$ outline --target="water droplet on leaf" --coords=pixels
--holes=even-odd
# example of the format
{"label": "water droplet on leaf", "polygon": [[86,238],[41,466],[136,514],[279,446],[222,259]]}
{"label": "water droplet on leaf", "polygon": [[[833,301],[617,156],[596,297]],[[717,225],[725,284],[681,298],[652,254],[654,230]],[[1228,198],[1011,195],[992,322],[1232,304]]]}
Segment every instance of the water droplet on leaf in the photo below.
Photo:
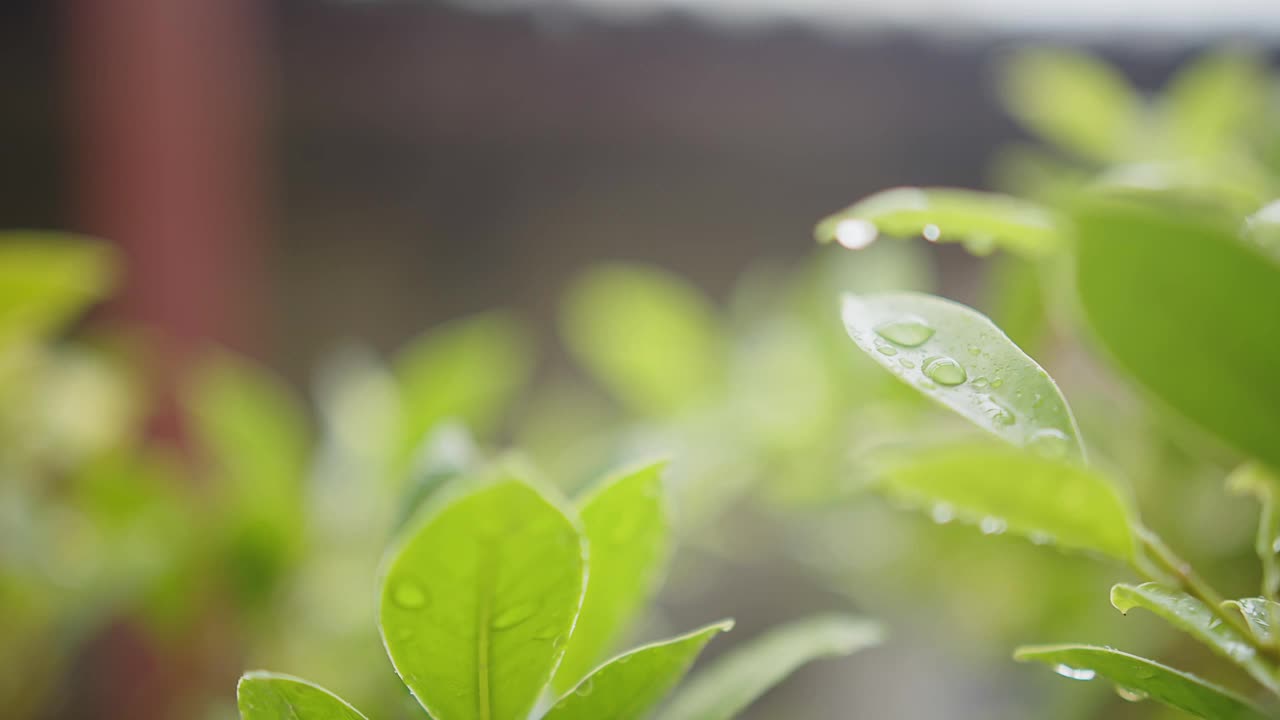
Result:
{"label": "water droplet on leaf", "polygon": [[1069,439],[1065,433],[1055,428],[1044,428],[1035,432],[1027,442],[1027,447],[1044,458],[1059,459],[1066,456],[1070,443]]}
{"label": "water droplet on leaf", "polygon": [[416,582],[411,580],[401,580],[396,583],[392,593],[393,601],[402,608],[410,610],[422,609],[428,602],[427,592]]}
{"label": "water droplet on leaf", "polygon": [[1086,681],[1094,679],[1097,673],[1094,670],[1086,668],[1075,668],[1065,664],[1058,664],[1053,667],[1054,672],[1070,679]]}
{"label": "water droplet on leaf", "polygon": [[953,386],[961,384],[968,378],[964,369],[958,362],[951,358],[943,356],[935,356],[927,359],[922,367],[923,372],[931,379],[942,385]]}
{"label": "water droplet on leaf", "polygon": [[1117,695],[1128,702],[1139,702],[1145,700],[1149,697],[1148,693],[1142,690],[1124,687],[1117,685],[1115,688]]}
{"label": "water droplet on leaf", "polygon": [[928,224],[923,227],[922,233],[923,237],[930,242],[937,242],[941,236],[941,229],[936,225],[932,224]]}
{"label": "water droplet on leaf", "polygon": [[593,680],[589,678],[580,683],[574,690],[574,693],[579,696],[585,697],[590,695],[593,690]]}
{"label": "water droplet on leaf", "polygon": [[873,223],[860,219],[853,218],[840,221],[836,226],[834,231],[836,242],[845,248],[855,250],[865,248],[871,244],[877,239],[878,231]]}
{"label": "water droplet on leaf", "polygon": [[930,515],[933,521],[939,524],[945,524],[951,522],[955,516],[953,507],[946,503],[937,503],[931,509]]}
{"label": "water droplet on leaf", "polygon": [[935,330],[920,318],[909,317],[880,325],[875,330],[876,334],[894,344],[905,347],[916,347],[924,343],[934,335]]}
{"label": "water droplet on leaf", "polygon": [[980,522],[979,527],[982,533],[988,535],[996,535],[1001,534],[1007,530],[1007,522],[1002,518],[991,516],[986,516]]}
{"label": "water droplet on leaf", "polygon": [[890,345],[878,344],[876,346],[876,350],[882,354],[888,356],[893,356],[898,354],[898,350]]}

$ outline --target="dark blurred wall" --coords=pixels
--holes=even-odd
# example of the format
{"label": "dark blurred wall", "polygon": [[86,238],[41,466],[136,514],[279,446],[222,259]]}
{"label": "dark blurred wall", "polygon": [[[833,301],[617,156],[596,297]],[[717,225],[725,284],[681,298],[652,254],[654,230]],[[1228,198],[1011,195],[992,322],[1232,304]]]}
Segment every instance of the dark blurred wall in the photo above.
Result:
{"label": "dark blurred wall", "polygon": [[[991,54],[1013,39],[945,39],[901,33],[839,36],[811,26],[776,24],[734,34],[679,14],[624,26],[563,14],[471,14],[425,2],[277,2],[259,5],[268,54],[249,83],[262,86],[267,125],[265,151],[267,293],[262,310],[268,351],[296,375],[311,367],[318,352],[347,336],[390,347],[439,319],[492,306],[517,305],[549,329],[556,294],[573,272],[598,258],[646,259],[684,273],[720,294],[757,257],[795,257],[810,250],[809,230],[816,217],[875,189],[901,183],[980,185],[992,150],[1018,134],[995,104],[987,79]],[[63,103],[66,45],[55,16],[64,3],[17,1],[0,4],[0,89],[7,110],[0,114],[0,226],[80,226],[69,199],[67,139],[83,121]],[[1162,77],[1186,52],[1141,53],[1126,47],[1119,58],[1145,85]]]}

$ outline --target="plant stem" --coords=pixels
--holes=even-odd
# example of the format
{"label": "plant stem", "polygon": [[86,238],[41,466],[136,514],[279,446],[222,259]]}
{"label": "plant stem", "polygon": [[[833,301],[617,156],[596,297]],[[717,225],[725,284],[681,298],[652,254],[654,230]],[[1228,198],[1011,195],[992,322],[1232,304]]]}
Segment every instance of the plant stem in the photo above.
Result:
{"label": "plant stem", "polygon": [[[1157,563],[1159,567],[1171,574],[1183,591],[1197,598],[1203,603],[1221,620],[1235,629],[1252,645],[1261,652],[1275,656],[1275,648],[1260,642],[1243,618],[1223,607],[1224,598],[1196,573],[1189,563],[1182,559],[1157,536],[1145,528],[1138,531],[1142,546]],[[1153,580],[1161,580],[1152,576],[1149,568],[1138,567]]]}

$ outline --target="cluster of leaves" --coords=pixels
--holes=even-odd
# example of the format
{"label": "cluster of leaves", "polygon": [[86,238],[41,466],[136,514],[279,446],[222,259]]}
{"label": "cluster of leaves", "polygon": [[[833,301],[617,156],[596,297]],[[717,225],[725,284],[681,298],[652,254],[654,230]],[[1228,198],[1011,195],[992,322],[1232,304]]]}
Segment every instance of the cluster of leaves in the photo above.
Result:
{"label": "cluster of leaves", "polygon": [[[379,593],[381,638],[397,673],[424,709],[436,720],[519,720],[532,716],[553,720],[645,717],[681,679],[708,641],[733,625],[724,620],[680,636],[631,649],[600,664],[656,588],[668,555],[667,524],[659,464],[616,475],[566,509],[505,470],[459,478],[434,491],[390,554]],[[879,641],[879,629],[869,622],[834,616],[800,622],[759,639],[704,671],[665,706],[662,717],[680,720],[728,720],[800,664],[817,657],[846,654]],[[329,691],[290,676],[251,671],[240,681],[238,695],[243,720],[349,720],[365,717]]]}
{"label": "cluster of leaves", "polygon": [[[1087,457],[1084,441],[1065,398],[1049,375],[989,319],[973,310],[941,298],[910,293],[848,295],[843,304],[844,325],[859,348],[894,375],[985,431],[985,439],[927,444],[880,458],[878,489],[904,503],[925,508],[937,521],[967,520],[991,535],[1006,532],[1125,563],[1148,582],[1114,586],[1110,600],[1118,610],[1147,609],[1239,668],[1258,689],[1240,694],[1145,658],[1100,646],[1061,645],[1020,648],[1017,659],[1048,663],[1067,678],[1111,680],[1127,700],[1152,699],[1195,716],[1214,719],[1271,717],[1280,699],[1280,651],[1270,630],[1277,599],[1277,533],[1273,468],[1280,467],[1275,438],[1280,428],[1274,366],[1280,354],[1280,337],[1265,321],[1280,311],[1280,264],[1264,237],[1272,229],[1264,194],[1272,187],[1267,173],[1259,172],[1247,198],[1236,178],[1228,184],[1206,169],[1147,174],[1142,184],[1118,182],[1120,165],[1105,167],[1070,192],[1058,187],[1049,204],[1016,197],[949,189],[898,189],[878,194],[822,221],[815,231],[820,240],[864,248],[880,233],[961,242],[981,255],[998,248],[1036,264],[1070,259],[1072,294],[1084,323],[1107,356],[1161,408],[1188,420],[1248,465],[1233,475],[1231,486],[1258,495],[1263,507],[1256,547],[1264,572],[1260,596],[1227,600],[1139,519],[1129,485]],[[1101,162],[1129,160],[1109,155],[1114,148],[1129,148],[1139,113],[1098,62],[1054,52],[1035,55],[1016,72],[1071,85],[1070,97],[1105,114],[1051,112],[1029,95],[1015,104],[1023,118],[1047,137]],[[1167,135],[1200,148],[1199,158],[1252,158],[1221,127],[1230,121],[1253,122],[1253,116],[1234,116],[1235,105],[1208,103],[1214,93],[1238,90],[1251,76],[1245,55],[1211,57],[1180,77],[1159,120]],[[1013,85],[1015,93],[1033,94],[1024,78]]]}

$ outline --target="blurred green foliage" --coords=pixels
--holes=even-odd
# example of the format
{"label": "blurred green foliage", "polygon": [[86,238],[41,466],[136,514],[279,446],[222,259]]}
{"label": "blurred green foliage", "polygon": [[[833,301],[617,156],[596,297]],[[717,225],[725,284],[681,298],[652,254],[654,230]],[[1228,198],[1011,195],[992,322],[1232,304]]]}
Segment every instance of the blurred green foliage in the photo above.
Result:
{"label": "blurred green foliage", "polygon": [[[1163,627],[1125,622],[1095,596],[1116,574],[1098,555],[1131,562],[1175,588],[1185,584],[1145,534],[1156,529],[1204,575],[1195,579],[1231,598],[1253,592],[1260,555],[1269,577],[1262,596],[1229,600],[1230,622],[1193,592],[1169,597],[1240,632],[1272,673],[1270,627],[1277,584],[1274,492],[1268,467],[1275,467],[1276,254],[1279,244],[1280,142],[1274,77],[1261,54],[1234,47],[1195,58],[1156,95],[1145,95],[1105,62],[1067,48],[1013,52],[996,66],[999,95],[1013,116],[1040,142],[1011,145],[992,165],[997,194],[946,188],[892,188],[822,220],[815,234],[834,244],[795,264],[755,263],[723,298],[712,298],[673,272],[623,260],[586,269],[564,292],[558,326],[570,367],[540,365],[531,335],[516,316],[499,311],[459,319],[421,335],[387,359],[361,347],[341,348],[319,364],[307,400],[252,361],[213,349],[184,382],[180,407],[192,447],[170,448],[147,437],[146,339],[81,326],[76,320],[110,292],[120,271],[108,246],[79,238],[21,232],[0,238],[0,616],[0,667],[0,705],[16,720],[48,716],[71,693],[86,647],[121,620],[138,625],[159,652],[232,654],[237,665],[280,668],[333,688],[375,718],[421,717],[421,710],[388,665],[377,633],[379,562],[463,481],[488,466],[508,437],[519,450],[501,461],[580,499],[569,509],[605,564],[586,596],[584,634],[573,639],[550,686],[561,696],[614,650],[645,612],[673,544],[680,542],[669,585],[693,584],[709,565],[748,561],[762,545],[853,606],[907,628],[967,662],[1019,718],[1164,717],[1156,702],[1138,706],[1006,667],[1008,646],[1023,639],[1097,638],[1186,667],[1209,682],[1127,653],[1091,646],[1028,648],[1019,657],[1091,671],[1121,686],[1194,714],[1252,708],[1226,666]],[[861,646],[869,628],[841,620],[782,629],[696,677],[671,708],[676,717],[729,717],[802,660]],[[985,287],[971,298],[987,315],[917,300],[938,286],[930,244],[877,242],[879,234],[957,243],[988,260]],[[884,306],[930,325],[939,335],[883,353],[872,321],[859,354],[850,345],[838,298],[849,292],[866,303],[908,297],[920,307]],[[281,675],[247,675],[240,699],[274,718],[280,703],[315,703],[336,717],[359,715],[325,690]],[[673,458],[660,483],[670,504],[582,493],[610,468],[638,465],[660,455]],[[1242,521],[1250,501],[1221,495],[1222,476],[1247,459],[1259,462],[1234,482],[1268,507],[1259,531]],[[230,697],[192,683],[179,717],[228,717]],[[617,514],[648,508],[634,538],[612,543]],[[216,649],[192,649],[211,618],[227,636]],[[1013,534],[1097,553],[1049,554]],[[927,514],[904,513],[897,503],[927,506]],[[658,482],[651,467],[632,489]],[[931,381],[923,394],[900,379]],[[1071,462],[1088,445],[1089,468]]]}

